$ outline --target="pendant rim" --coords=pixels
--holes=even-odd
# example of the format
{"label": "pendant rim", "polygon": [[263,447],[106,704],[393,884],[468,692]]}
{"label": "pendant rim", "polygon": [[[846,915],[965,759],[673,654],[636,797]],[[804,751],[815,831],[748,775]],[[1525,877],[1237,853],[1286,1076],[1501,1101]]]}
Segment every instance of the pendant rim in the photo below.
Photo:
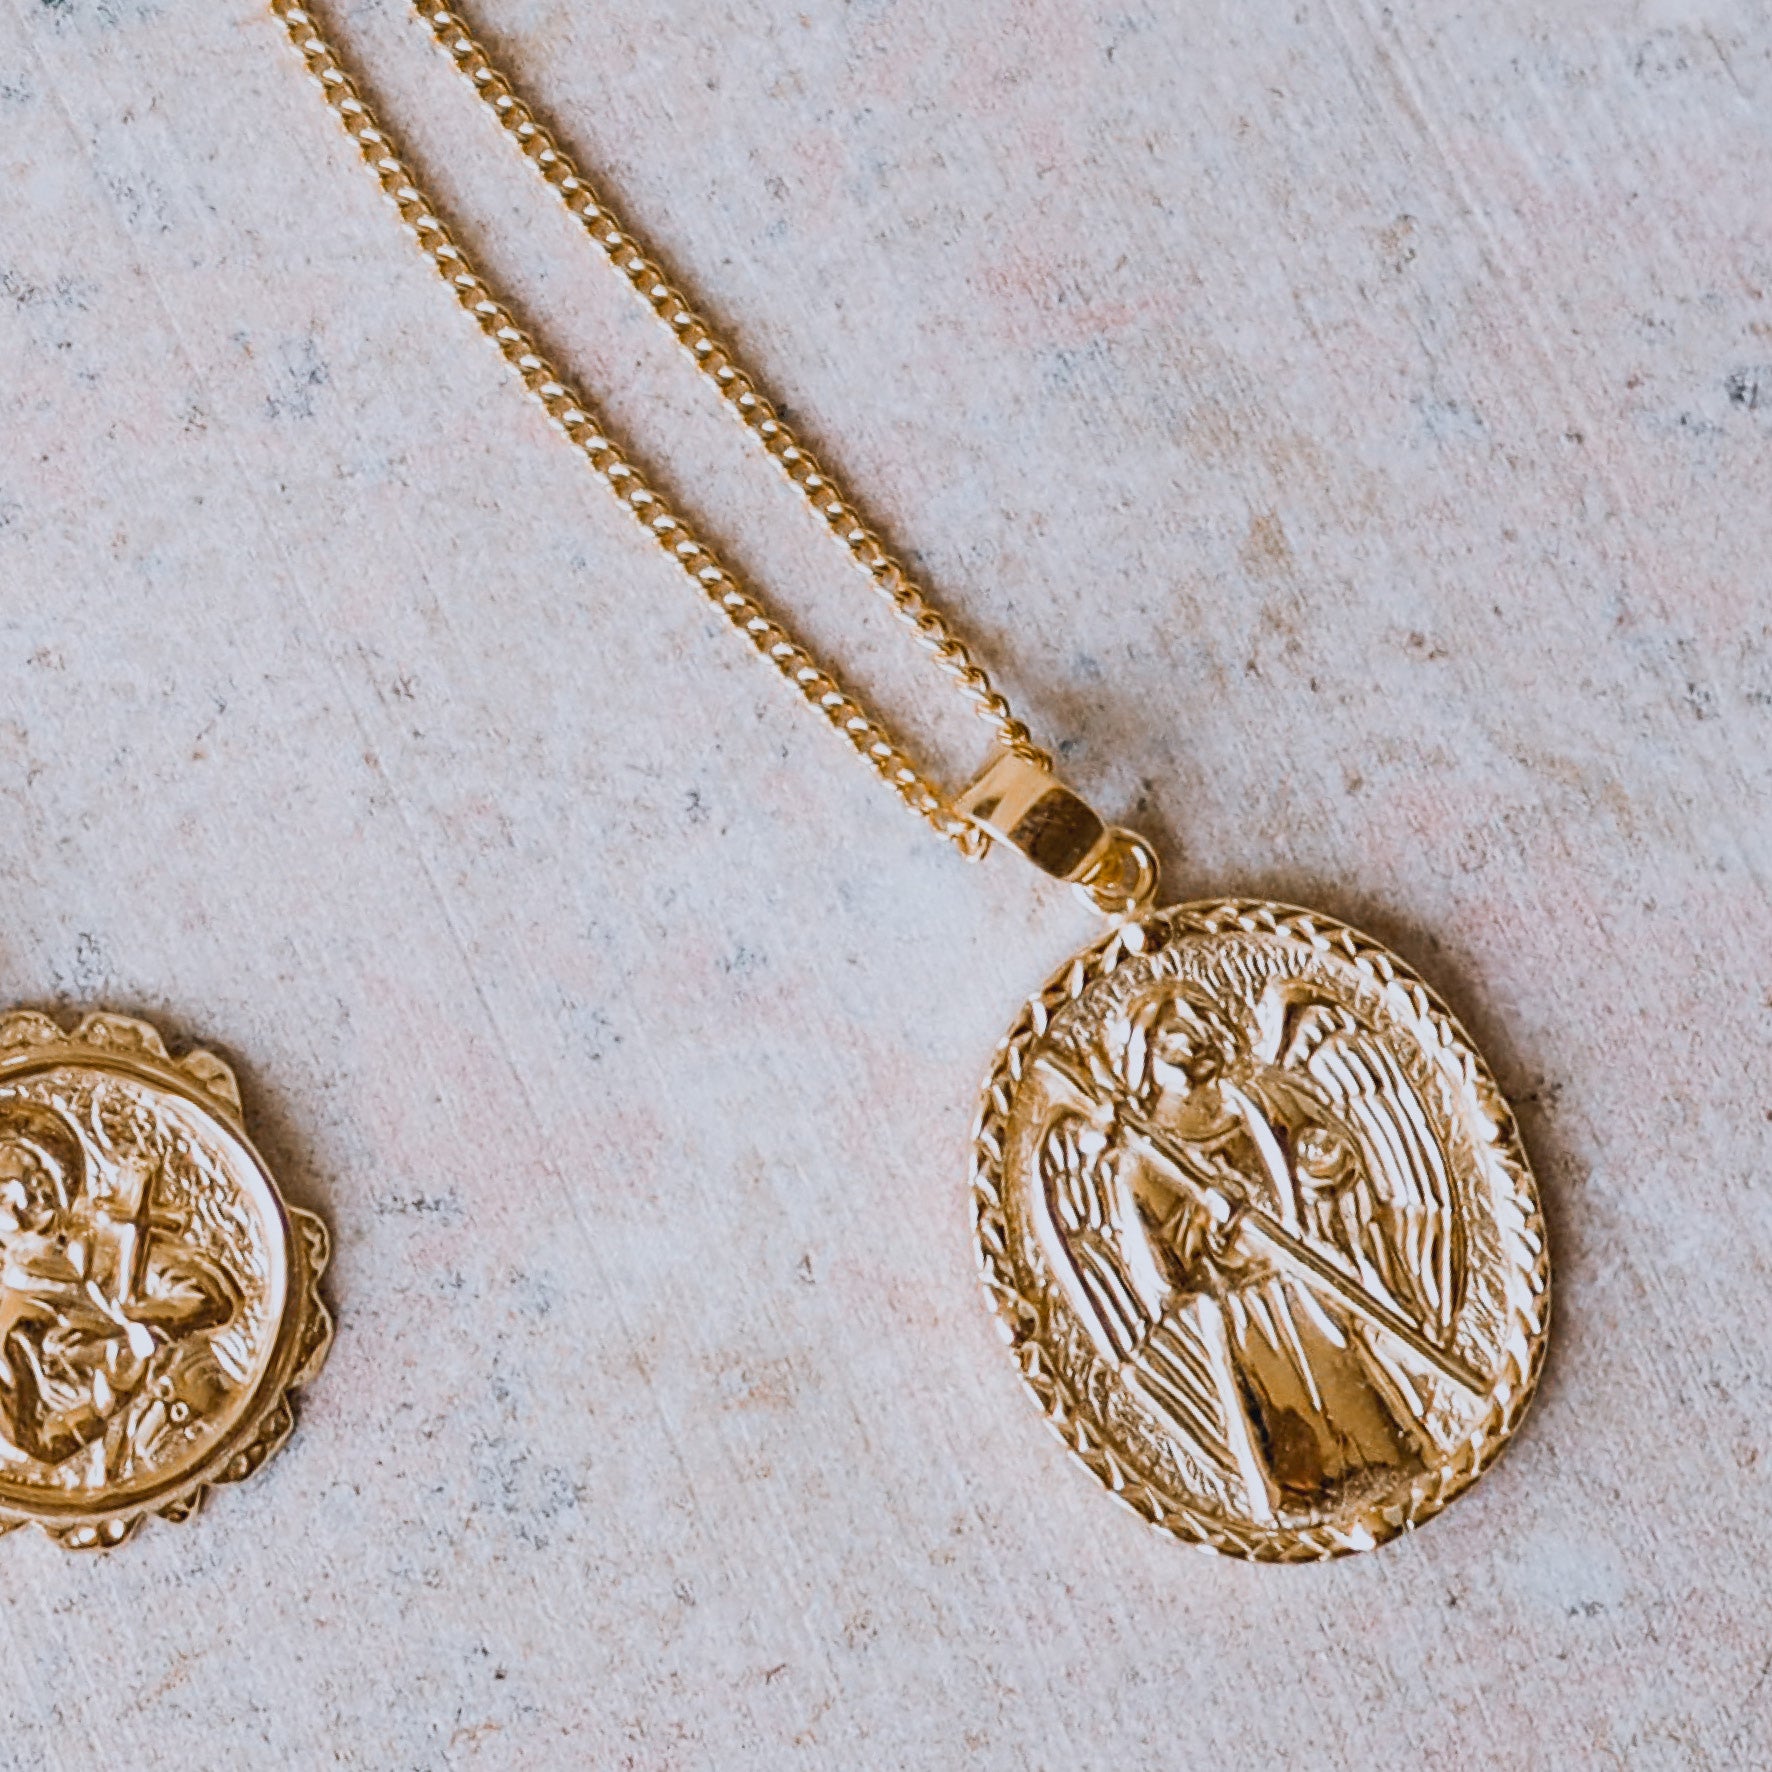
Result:
{"label": "pendant rim", "polygon": [[[1550,1255],[1537,1184],[1515,1115],[1475,1041],[1440,995],[1386,944],[1327,913],[1270,899],[1221,897],[1185,901],[1126,919],[1061,965],[1024,1004],[992,1055],[971,1140],[974,1246],[987,1303],[1027,1390],[1060,1443],[1116,1500],[1158,1531],[1188,1546],[1258,1562],[1314,1562],[1371,1549],[1434,1518],[1488,1469],[1517,1431],[1535,1395],[1548,1347],[1552,1295]],[[1501,1366],[1489,1377],[1489,1405],[1455,1449],[1401,1489],[1347,1520],[1262,1525],[1235,1518],[1151,1479],[1073,1392],[1042,1339],[1048,1301],[1028,1294],[1009,1220],[1010,1119],[1031,1051],[1057,1013],[1137,955],[1158,952],[1175,937],[1218,935],[1301,939],[1336,954],[1405,1004],[1432,1039],[1423,1052],[1456,1056],[1461,1082],[1489,1129],[1490,1171],[1509,1183],[1519,1245],[1529,1253],[1512,1298]]]}

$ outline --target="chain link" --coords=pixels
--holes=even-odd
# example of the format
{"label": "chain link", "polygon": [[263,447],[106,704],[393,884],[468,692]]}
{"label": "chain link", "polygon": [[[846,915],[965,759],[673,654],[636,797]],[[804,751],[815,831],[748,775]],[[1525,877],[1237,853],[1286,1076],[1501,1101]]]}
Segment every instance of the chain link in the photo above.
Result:
{"label": "chain link", "polygon": [[[902,801],[964,854],[975,859],[990,847],[986,833],[952,811],[951,800],[917,766],[883,724],[800,644],[631,463],[584,396],[561,377],[466,257],[368,106],[335,49],[321,35],[311,14],[292,0],[268,0],[330,105],[434,267],[566,438],[728,621],[835,727]],[[898,616],[1004,747],[1044,767],[1050,764],[964,645],[826,471],[796,438],[750,374],[671,283],[643,242],[616,217],[486,58],[456,15],[420,3],[419,13],[536,168],[684,347],[845,546]]]}
{"label": "chain link", "polygon": [[1051,766],[959,637],[860,514],[851,496],[795,435],[755,373],[711,327],[662,267],[655,251],[591,184],[489,57],[458,14],[415,0],[420,18],[535,169],[639,296],[645,301],[847,549],[897,615],[1006,749]]}

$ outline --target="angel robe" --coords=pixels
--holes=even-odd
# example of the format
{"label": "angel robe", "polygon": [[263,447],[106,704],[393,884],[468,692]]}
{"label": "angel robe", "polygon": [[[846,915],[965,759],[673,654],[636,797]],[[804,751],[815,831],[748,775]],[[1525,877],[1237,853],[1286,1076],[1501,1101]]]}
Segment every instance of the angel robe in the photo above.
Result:
{"label": "angel robe", "polygon": [[[1252,1207],[1326,1255],[1360,1289],[1431,1334],[1443,1333],[1451,1312],[1450,1213],[1444,1161],[1413,1088],[1389,1054],[1346,1012],[1317,1004],[1299,1016],[1272,1060],[1246,1065],[1240,1082],[1219,1083],[1218,1113],[1206,1135],[1181,1138],[1192,1186],[1083,1116],[1061,1111],[1046,1132],[1042,1165],[1048,1212],[1065,1246],[1067,1291],[1128,1383],[1176,1423],[1200,1455],[1240,1489],[1255,1516],[1320,1507],[1366,1482],[1389,1488],[1398,1473],[1421,1468],[1426,1433],[1418,1374],[1403,1353],[1326,1292],[1274,1268],[1236,1210],[1215,1217],[1209,1196]],[[1324,1151],[1342,1170],[1320,1185],[1298,1161],[1301,1148]]]}

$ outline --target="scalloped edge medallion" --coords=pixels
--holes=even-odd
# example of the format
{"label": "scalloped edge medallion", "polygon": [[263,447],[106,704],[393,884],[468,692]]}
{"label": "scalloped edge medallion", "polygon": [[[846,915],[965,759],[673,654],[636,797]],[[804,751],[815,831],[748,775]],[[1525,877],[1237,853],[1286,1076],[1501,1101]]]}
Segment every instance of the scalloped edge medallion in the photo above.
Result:
{"label": "scalloped edge medallion", "polygon": [[238,1482],[254,1474],[288,1439],[296,1422],[291,1393],[317,1376],[331,1345],[334,1324],[319,1287],[330,1257],[330,1234],[319,1215],[288,1204],[267,1164],[248,1139],[237,1081],[227,1062],[200,1047],[175,1058],[156,1028],[141,1019],[103,1011],[86,1014],[70,1032],[52,1015],[29,1008],[0,1012],[0,1084],[62,1065],[97,1066],[182,1100],[187,1107],[209,1117],[250,1162],[270,1210],[264,1228],[277,1242],[287,1276],[270,1352],[247,1402],[198,1462],[145,1493],[108,1503],[100,1490],[86,1507],[35,1507],[12,1496],[0,1496],[0,1534],[33,1523],[68,1550],[109,1550],[127,1541],[150,1513],[179,1523],[196,1515],[216,1485]]}

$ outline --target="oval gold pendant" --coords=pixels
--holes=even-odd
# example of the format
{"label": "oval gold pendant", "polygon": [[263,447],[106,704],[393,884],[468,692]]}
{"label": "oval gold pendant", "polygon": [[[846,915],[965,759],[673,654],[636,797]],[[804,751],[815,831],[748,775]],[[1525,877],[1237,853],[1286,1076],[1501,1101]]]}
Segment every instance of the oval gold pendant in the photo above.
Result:
{"label": "oval gold pendant", "polygon": [[1061,970],[1027,1006],[998,1049],[980,1112],[974,1158],[976,1228],[986,1289],[1031,1390],[1064,1443],[1121,1500],[1158,1528],[1225,1553],[1264,1560],[1310,1560],[1368,1548],[1432,1516],[1488,1466],[1519,1421],[1538,1379],[1549,1314],[1549,1263],[1535,1185],[1509,1109],[1479,1053],[1435,995],[1395,955],[1329,917],[1261,901],[1188,903],[1126,923]]}
{"label": "oval gold pendant", "polygon": [[246,1140],[234,1078],[225,1063],[200,1051],[174,1061],[153,1027],[121,1016],[90,1014],[71,1035],[48,1016],[23,1010],[0,1017],[0,1532],[33,1521],[71,1549],[120,1544],[148,1513],[188,1519],[212,1484],[247,1477],[286,1440],[294,1422],[288,1393],[318,1372],[332,1329],[317,1286],[329,1254],[324,1221],[285,1205],[269,1172]]}

